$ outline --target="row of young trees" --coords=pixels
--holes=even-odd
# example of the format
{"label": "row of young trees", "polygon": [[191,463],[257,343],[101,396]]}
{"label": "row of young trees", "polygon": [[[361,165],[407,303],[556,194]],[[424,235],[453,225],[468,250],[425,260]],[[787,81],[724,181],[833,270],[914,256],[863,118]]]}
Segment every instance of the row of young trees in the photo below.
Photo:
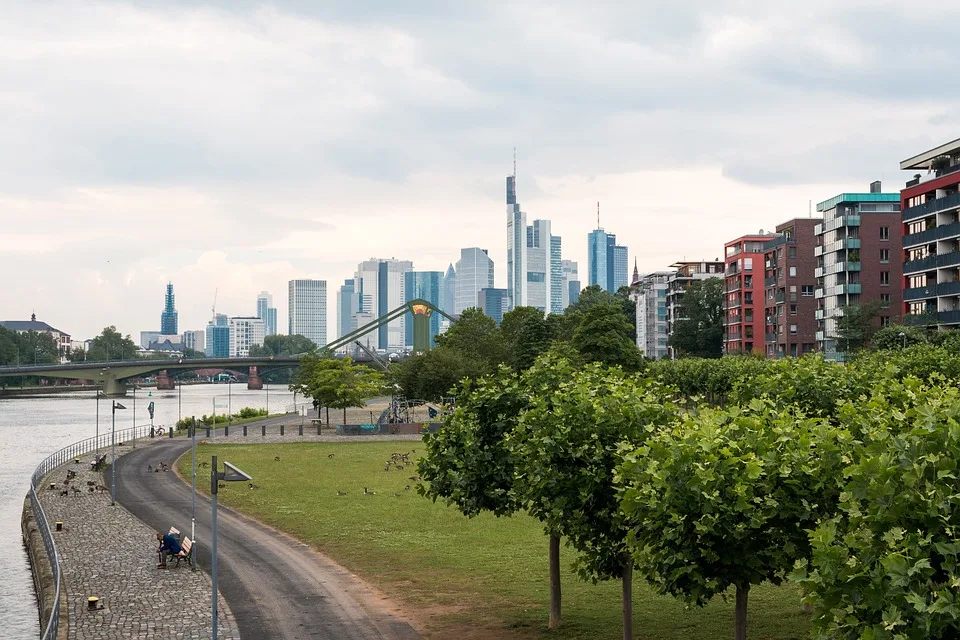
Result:
{"label": "row of young trees", "polygon": [[960,609],[956,595],[960,580],[960,495],[956,490],[960,468],[960,360],[954,350],[925,344],[892,352],[869,355],[849,366],[833,365],[813,356],[784,362],[734,358],[656,363],[637,375],[599,364],[576,365],[552,348],[523,373],[502,366],[496,373],[465,384],[453,413],[426,443],[427,454],[420,463],[421,494],[454,505],[469,517],[485,510],[504,516],[523,510],[539,520],[550,540],[551,626],[560,624],[559,543],[563,539],[576,553],[575,568],[584,579],[623,579],[624,638],[632,637],[631,587],[633,571],[660,591],[699,606],[733,588],[736,597],[735,638],[744,639],[750,586],[792,578],[805,588],[818,638],[955,639],[960,631]]}

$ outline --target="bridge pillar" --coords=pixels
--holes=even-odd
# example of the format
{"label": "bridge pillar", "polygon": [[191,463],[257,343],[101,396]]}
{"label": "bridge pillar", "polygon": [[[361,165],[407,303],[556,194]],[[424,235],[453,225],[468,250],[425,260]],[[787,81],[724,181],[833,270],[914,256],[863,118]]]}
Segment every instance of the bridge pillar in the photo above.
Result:
{"label": "bridge pillar", "polygon": [[123,380],[119,380],[114,377],[103,376],[103,392],[106,397],[117,398],[126,396],[126,384]]}
{"label": "bridge pillar", "polygon": [[167,370],[160,370],[157,375],[157,390],[175,390],[174,381],[168,375]]}
{"label": "bridge pillar", "polygon": [[418,355],[425,353],[430,347],[430,318],[432,310],[425,305],[412,304],[413,318],[413,354]]}
{"label": "bridge pillar", "polygon": [[256,365],[251,365],[249,369],[249,373],[247,386],[248,390],[259,390],[263,389],[263,381],[258,373]]}

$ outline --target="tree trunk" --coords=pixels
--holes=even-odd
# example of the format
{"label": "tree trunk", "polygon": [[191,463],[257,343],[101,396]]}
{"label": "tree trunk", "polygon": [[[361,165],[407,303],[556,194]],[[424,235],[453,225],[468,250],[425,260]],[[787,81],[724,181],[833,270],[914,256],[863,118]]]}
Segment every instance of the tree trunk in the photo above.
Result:
{"label": "tree trunk", "polygon": [[746,640],[747,636],[747,612],[748,594],[750,587],[749,583],[736,586],[735,626],[735,640]]}
{"label": "tree trunk", "polygon": [[346,425],[347,423],[347,414],[346,412],[347,410],[345,406],[343,409],[343,424]]}
{"label": "tree trunk", "polygon": [[330,426],[329,409],[329,408],[330,407],[325,407],[326,417],[326,425],[329,429]]}
{"label": "tree trunk", "polygon": [[549,539],[549,563],[550,585],[550,607],[548,628],[552,629],[559,628],[561,621],[561,594],[560,571],[560,537],[557,535],[551,535]]}
{"label": "tree trunk", "polygon": [[623,628],[623,640],[632,640],[633,634],[632,584],[633,563],[632,558],[629,554],[625,554],[625,558],[622,570],[622,606]]}

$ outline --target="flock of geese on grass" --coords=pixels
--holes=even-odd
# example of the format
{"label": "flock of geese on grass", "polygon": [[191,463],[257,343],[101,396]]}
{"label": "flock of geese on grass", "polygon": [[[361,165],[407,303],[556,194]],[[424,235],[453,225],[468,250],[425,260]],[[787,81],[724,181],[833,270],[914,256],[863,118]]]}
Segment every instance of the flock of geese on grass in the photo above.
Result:
{"label": "flock of geese on grass", "polygon": [[[392,453],[390,458],[385,462],[384,471],[390,471],[392,468],[398,470],[403,470],[405,466],[413,465],[413,461],[410,458],[411,454],[415,454],[416,450],[414,449],[406,453]],[[363,487],[363,495],[377,495],[377,492],[369,489],[368,487]],[[411,482],[416,482],[420,481],[419,475],[413,475],[408,478]],[[345,496],[349,493],[339,489],[335,492],[337,496]],[[409,484],[404,486],[404,491],[410,491],[413,487]],[[403,494],[399,492],[393,492],[393,497],[399,497]],[[332,458],[335,455],[331,453],[328,457]]]}

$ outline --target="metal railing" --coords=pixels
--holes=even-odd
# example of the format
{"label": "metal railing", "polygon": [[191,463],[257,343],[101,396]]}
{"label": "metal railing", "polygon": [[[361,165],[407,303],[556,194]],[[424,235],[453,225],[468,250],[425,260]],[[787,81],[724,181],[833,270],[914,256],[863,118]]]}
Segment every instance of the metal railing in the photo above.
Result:
{"label": "metal railing", "polygon": [[58,635],[61,592],[61,572],[59,555],[47,518],[38,498],[37,490],[48,473],[65,463],[76,459],[80,456],[110,445],[110,439],[113,434],[118,443],[149,434],[150,424],[120,430],[113,433],[108,432],[99,436],[79,441],[50,455],[39,464],[31,477],[29,496],[35,519],[44,544],[45,550],[50,560],[55,587],[54,597],[50,617],[41,637],[44,640],[54,640]]}

